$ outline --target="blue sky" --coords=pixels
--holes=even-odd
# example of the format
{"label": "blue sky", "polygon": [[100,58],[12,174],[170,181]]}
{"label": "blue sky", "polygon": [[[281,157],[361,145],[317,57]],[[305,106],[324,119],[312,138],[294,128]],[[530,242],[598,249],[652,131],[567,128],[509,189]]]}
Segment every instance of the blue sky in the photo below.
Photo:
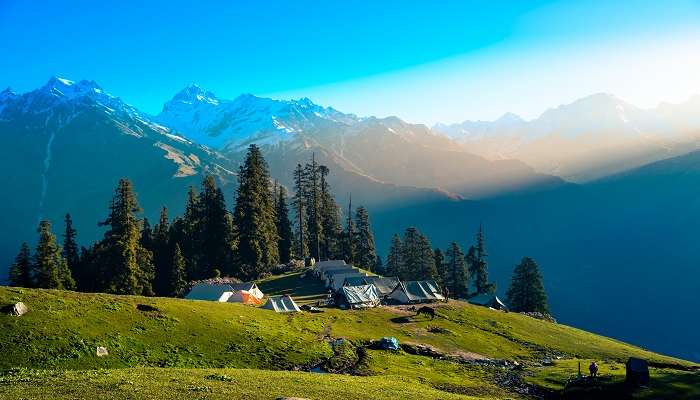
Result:
{"label": "blue sky", "polygon": [[597,92],[611,92],[635,104],[649,107],[661,101],[680,101],[700,91],[700,43],[700,2],[696,1],[410,1],[204,1],[43,1],[1,0],[0,5],[0,84],[22,92],[41,86],[52,74],[74,79],[94,79],[108,91],[148,112],[157,113],[168,98],[193,81],[227,99],[244,92],[285,98],[307,96],[317,102],[362,115],[396,115],[413,122],[459,121],[465,119],[492,119],[509,110],[531,119],[549,107]]}

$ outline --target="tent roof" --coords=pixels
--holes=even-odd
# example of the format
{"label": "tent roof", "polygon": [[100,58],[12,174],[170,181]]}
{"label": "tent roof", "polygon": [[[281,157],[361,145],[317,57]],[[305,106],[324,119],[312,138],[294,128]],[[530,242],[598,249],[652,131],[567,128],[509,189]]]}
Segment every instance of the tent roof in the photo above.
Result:
{"label": "tent roof", "polygon": [[353,272],[349,273],[332,275],[332,285],[333,289],[337,291],[338,290],[342,287],[344,282],[345,282],[345,279],[355,277],[363,277],[366,275],[365,274],[357,272]]}
{"label": "tent roof", "polygon": [[425,281],[406,281],[399,284],[395,290],[403,289],[409,301],[427,301],[444,300],[444,298],[440,291],[439,287],[435,281],[431,280]]}
{"label": "tent roof", "polygon": [[228,292],[232,292],[235,290],[228,284],[204,283],[197,283],[192,287],[190,291],[185,297],[186,299],[199,300],[203,300],[216,301],[220,300],[224,293]]}
{"label": "tent roof", "polygon": [[244,290],[245,291],[249,291],[255,289],[257,286],[255,282],[242,282],[238,283],[230,283],[229,285],[236,291]]}
{"label": "tent roof", "polygon": [[627,368],[629,371],[642,372],[648,372],[648,364],[646,360],[634,357],[630,357],[627,362]]}
{"label": "tent roof", "polygon": [[344,268],[340,269],[333,269],[327,270],[323,273],[326,277],[330,277],[336,275],[352,273],[356,273],[360,270],[351,266],[345,266]]}
{"label": "tent roof", "polygon": [[398,278],[394,277],[369,276],[364,278],[364,281],[368,284],[372,284],[376,287],[379,294],[382,295],[388,295],[398,286],[400,282]]}
{"label": "tent roof", "polygon": [[269,297],[267,303],[261,308],[273,310],[276,312],[299,312],[300,310],[297,305],[291,297],[287,295],[281,296],[275,296]]}
{"label": "tent roof", "polygon": [[359,286],[366,285],[366,283],[364,278],[366,277],[358,276],[355,276],[351,277],[347,277],[342,285],[347,286]]}
{"label": "tent roof", "polygon": [[502,308],[507,308],[505,304],[499,299],[497,295],[488,293],[483,293],[485,294],[480,294],[468,299],[468,302],[472,304],[497,308],[493,306],[496,306]]}
{"label": "tent roof", "polygon": [[369,306],[376,306],[381,302],[375,286],[373,285],[364,285],[360,286],[344,286],[342,290],[346,300],[351,306],[356,306],[360,305]]}

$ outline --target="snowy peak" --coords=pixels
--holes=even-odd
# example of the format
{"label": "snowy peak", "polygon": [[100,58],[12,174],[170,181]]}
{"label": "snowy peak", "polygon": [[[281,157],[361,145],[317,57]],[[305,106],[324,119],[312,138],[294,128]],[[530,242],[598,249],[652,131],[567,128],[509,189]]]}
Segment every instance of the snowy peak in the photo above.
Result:
{"label": "snowy peak", "polygon": [[104,93],[101,87],[94,81],[83,80],[79,82],[75,82],[61,77],[53,76],[49,80],[40,90],[43,93],[52,95],[56,97],[70,99],[86,96],[102,95]]}
{"label": "snowy peak", "polygon": [[202,103],[218,106],[219,104],[219,100],[213,92],[205,90],[196,84],[191,85],[186,87],[179,92],[165,105],[164,110],[173,103],[179,103],[189,105],[196,105]]}

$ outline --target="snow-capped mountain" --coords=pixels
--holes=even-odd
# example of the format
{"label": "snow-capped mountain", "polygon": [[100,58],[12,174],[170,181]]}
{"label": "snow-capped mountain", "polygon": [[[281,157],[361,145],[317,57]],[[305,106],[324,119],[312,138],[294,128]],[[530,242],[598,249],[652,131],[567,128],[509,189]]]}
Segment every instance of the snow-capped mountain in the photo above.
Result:
{"label": "snow-capped mountain", "polygon": [[[460,196],[477,197],[523,185],[538,184],[551,178],[535,174],[530,167],[516,161],[489,161],[464,151],[458,143],[435,133],[424,125],[407,123],[396,117],[379,118],[361,117],[318,105],[306,98],[298,100],[277,100],[246,94],[231,100],[220,99],[211,92],[193,85],[179,92],[167,103],[157,118],[159,122],[172,128],[192,141],[209,145],[236,159],[240,159],[246,146],[251,143],[259,144],[267,154],[274,176],[278,175],[283,182],[291,182],[290,172],[299,160],[308,159],[314,152],[325,158],[332,170],[351,173],[381,183],[445,190]],[[340,180],[336,184],[346,186],[348,182]],[[285,154],[297,154],[290,158]],[[469,171],[480,171],[476,175]]]}
{"label": "snow-capped mountain", "polygon": [[354,116],[343,114],[331,108],[318,106],[306,98],[298,100],[285,101],[259,97],[249,94],[243,94],[233,100],[221,100],[211,92],[203,89],[196,85],[191,85],[181,91],[165,104],[162,111],[157,117],[160,122],[184,134],[193,141],[219,149],[239,150],[254,142],[262,145],[278,143],[293,140],[296,133],[310,133],[320,129],[329,122],[344,124],[351,124],[357,121]]}
{"label": "snow-capped mountain", "polygon": [[642,109],[621,100],[613,95],[601,93],[582,98],[572,103],[547,110],[537,119],[526,121],[516,117],[504,117],[495,121],[469,121],[450,125],[438,124],[434,126],[435,130],[461,143],[465,149],[490,159],[520,159],[541,171],[574,180],[588,180],[608,175],[651,162],[694,150],[700,133],[700,97],[679,105],[663,104],[653,109]]}
{"label": "snow-capped mountain", "polygon": [[10,211],[3,219],[0,231],[0,247],[32,237],[38,219],[47,218],[58,224],[67,212],[73,214],[76,225],[86,238],[95,238],[99,233],[96,222],[105,218],[109,199],[119,179],[125,177],[132,180],[142,206],[154,216],[163,204],[176,211],[182,208],[188,185],[198,186],[205,174],[214,174],[225,187],[235,182],[234,164],[216,152],[187,140],[151,120],[143,113],[106,92],[93,81],[75,82],[54,76],[43,87],[21,95],[5,89],[0,96],[0,156],[5,166],[0,176],[0,184],[4,192],[3,206]]}

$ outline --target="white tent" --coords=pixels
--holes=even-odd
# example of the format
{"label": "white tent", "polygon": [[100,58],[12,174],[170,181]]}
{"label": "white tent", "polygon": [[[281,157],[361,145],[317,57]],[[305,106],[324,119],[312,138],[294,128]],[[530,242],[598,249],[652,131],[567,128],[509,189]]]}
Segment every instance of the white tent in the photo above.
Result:
{"label": "white tent", "polygon": [[429,280],[427,281],[409,281],[401,282],[391,293],[389,297],[401,304],[422,303],[440,301],[444,301],[444,297],[441,293],[439,286],[435,281]]}
{"label": "white tent", "polygon": [[328,260],[324,261],[317,262],[314,266],[314,273],[320,277],[326,270],[348,267],[344,260]]}
{"label": "white tent", "polygon": [[268,301],[266,303],[262,308],[272,310],[276,312],[282,313],[289,312],[299,312],[300,309],[291,297],[292,296],[285,295],[281,296],[276,296],[268,297]]}
{"label": "white tent", "polygon": [[338,275],[353,274],[360,273],[359,269],[349,266],[344,267],[346,268],[340,269],[336,269],[325,271],[323,277],[324,282],[326,287],[330,287]]}
{"label": "white tent", "polygon": [[360,286],[342,286],[342,292],[345,298],[345,301],[350,308],[369,308],[378,306],[380,303],[380,299],[376,287],[373,285],[364,285]]}
{"label": "white tent", "polygon": [[234,288],[229,284],[203,283],[197,283],[192,287],[190,291],[185,297],[185,299],[196,300],[201,300],[225,302],[230,298],[234,291]]}
{"label": "white tent", "polygon": [[364,277],[368,275],[364,273],[354,272],[353,273],[349,273],[337,274],[333,275],[329,283],[333,291],[339,291],[343,286],[345,279],[355,277]]}

